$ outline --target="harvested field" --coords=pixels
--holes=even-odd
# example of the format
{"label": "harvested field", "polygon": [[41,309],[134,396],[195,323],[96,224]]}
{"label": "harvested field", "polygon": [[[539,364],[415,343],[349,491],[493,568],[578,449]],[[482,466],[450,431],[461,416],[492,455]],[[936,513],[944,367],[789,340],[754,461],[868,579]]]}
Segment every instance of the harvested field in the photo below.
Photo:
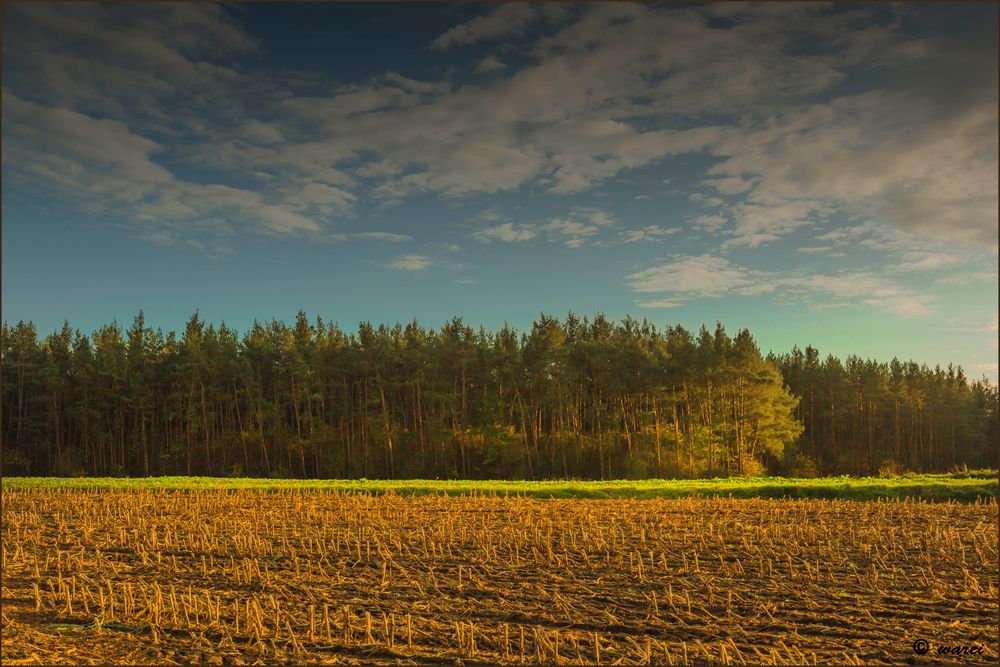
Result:
{"label": "harvested field", "polygon": [[[997,502],[952,503],[737,499],[575,500],[485,496],[409,496],[293,490],[196,491],[4,489],[2,514],[3,658],[4,664],[175,663],[254,664],[301,663],[428,663],[691,664],[914,663],[940,661],[936,647],[975,647],[983,653],[950,657],[961,662],[991,662],[997,658]],[[930,652],[920,657],[912,648],[918,638],[930,642]]]}

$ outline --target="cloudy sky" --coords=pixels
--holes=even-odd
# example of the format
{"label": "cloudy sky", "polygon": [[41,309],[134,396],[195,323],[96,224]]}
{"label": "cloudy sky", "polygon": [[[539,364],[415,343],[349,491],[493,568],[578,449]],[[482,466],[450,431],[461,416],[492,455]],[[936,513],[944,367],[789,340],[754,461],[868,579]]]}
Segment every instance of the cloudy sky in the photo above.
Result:
{"label": "cloudy sky", "polygon": [[43,334],[68,321],[85,331],[114,319],[126,325],[141,307],[152,324],[177,329],[196,308],[205,319],[245,329],[254,318],[291,320],[300,308],[353,329],[357,322],[420,321],[434,327],[456,314],[475,324],[528,326],[539,312],[629,314],[661,324],[748,326],[766,351],[813,344],[824,353],[960,363],[974,376],[997,377],[997,5],[635,4],[379,5],[44,4],[3,3],[3,319],[33,319]]}

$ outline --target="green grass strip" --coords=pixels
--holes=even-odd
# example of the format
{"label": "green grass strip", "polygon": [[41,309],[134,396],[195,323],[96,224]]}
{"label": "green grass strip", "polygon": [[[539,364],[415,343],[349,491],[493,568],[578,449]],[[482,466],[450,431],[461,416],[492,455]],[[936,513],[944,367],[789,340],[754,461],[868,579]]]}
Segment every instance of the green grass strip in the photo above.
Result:
{"label": "green grass strip", "polygon": [[950,501],[969,502],[998,497],[997,471],[974,471],[968,473],[906,475],[897,477],[846,477],[802,479],[772,477],[683,480],[537,481],[469,480],[309,480],[191,477],[109,478],[7,477],[2,480],[2,489],[86,489],[99,490],[158,489],[175,491],[196,490],[304,490],[379,493],[391,492],[402,495],[445,494],[449,495],[490,494],[546,498],[632,498],[637,499],[703,497],[770,498],[812,498],[866,500],[914,498],[932,501]]}

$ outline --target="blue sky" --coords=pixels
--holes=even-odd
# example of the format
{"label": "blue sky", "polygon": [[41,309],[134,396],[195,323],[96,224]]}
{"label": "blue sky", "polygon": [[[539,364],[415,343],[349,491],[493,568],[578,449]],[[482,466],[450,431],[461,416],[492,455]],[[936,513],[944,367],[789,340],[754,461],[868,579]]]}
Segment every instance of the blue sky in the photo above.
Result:
{"label": "blue sky", "polygon": [[661,324],[748,326],[764,350],[811,344],[824,353],[962,364],[971,376],[997,378],[997,9],[995,5],[634,4],[378,5],[45,4],[5,2],[3,29],[3,319],[32,319],[44,335],[67,320],[85,332],[114,319],[126,325],[141,307],[153,325],[178,329],[192,312],[243,330],[255,319],[292,319],[299,308],[352,329],[358,321],[440,323],[457,314],[476,325],[528,327],[539,312],[629,314]]}

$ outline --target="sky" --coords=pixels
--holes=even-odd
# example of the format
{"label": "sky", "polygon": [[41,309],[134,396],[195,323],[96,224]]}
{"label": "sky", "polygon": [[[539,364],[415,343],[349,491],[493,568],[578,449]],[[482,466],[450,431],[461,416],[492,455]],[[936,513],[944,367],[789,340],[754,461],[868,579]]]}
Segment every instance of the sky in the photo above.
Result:
{"label": "sky", "polygon": [[539,313],[629,315],[663,325],[749,327],[764,352],[811,344],[823,354],[962,365],[970,376],[997,379],[998,118],[996,4],[629,3],[383,4],[3,3],[2,127],[2,314],[4,321],[33,320],[43,336],[68,322],[85,333],[114,320],[126,327],[141,308],[152,326],[180,330],[191,314],[244,331],[255,319],[292,321],[300,309],[353,331],[358,322],[418,321],[433,328],[458,315],[475,326],[528,328]]}

